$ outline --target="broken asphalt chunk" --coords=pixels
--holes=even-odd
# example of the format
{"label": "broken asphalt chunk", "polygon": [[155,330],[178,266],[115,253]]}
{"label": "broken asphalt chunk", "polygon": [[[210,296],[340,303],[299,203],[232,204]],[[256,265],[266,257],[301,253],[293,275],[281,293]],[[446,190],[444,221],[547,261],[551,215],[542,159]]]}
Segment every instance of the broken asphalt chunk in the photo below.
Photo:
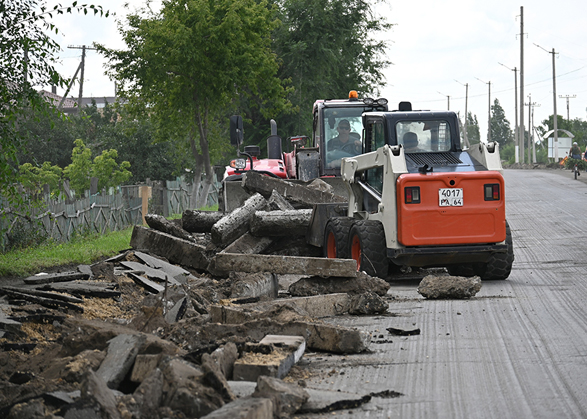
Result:
{"label": "broken asphalt chunk", "polygon": [[108,341],[108,345],[107,354],[96,373],[107,385],[110,389],[117,389],[120,384],[131,369],[133,365],[140,348],[144,343],[147,338],[143,335],[137,335],[121,334]]}
{"label": "broken asphalt chunk", "polygon": [[231,243],[239,237],[246,233],[249,229],[251,220],[255,212],[266,208],[267,204],[266,200],[259,194],[255,194],[246,200],[242,206],[227,214],[214,224],[211,230],[211,237],[213,242],[218,245],[225,246]]}
{"label": "broken asphalt chunk", "polygon": [[260,376],[257,381],[257,385],[252,397],[258,397],[271,399],[273,403],[274,413],[275,417],[289,417],[300,409],[303,404],[307,402],[310,396],[306,390],[297,384],[287,383],[277,378],[265,376]]}
{"label": "broken asphalt chunk", "polygon": [[77,280],[85,280],[89,279],[89,274],[75,271],[69,271],[69,272],[35,275],[24,279],[24,284],[43,284],[57,282],[63,282]]}
{"label": "broken asphalt chunk", "polygon": [[474,296],[480,291],[482,284],[480,277],[466,277],[443,275],[439,276],[435,275],[427,275],[420,283],[417,290],[419,294],[428,299],[466,299]]}
{"label": "broken asphalt chunk", "polygon": [[187,209],[182,214],[182,223],[183,229],[191,233],[210,233],[213,226],[216,223],[226,214],[218,211],[209,211],[191,210]]}
{"label": "broken asphalt chunk", "polygon": [[312,215],[312,209],[302,209],[300,210],[272,211],[256,211],[250,222],[250,230],[252,235],[257,236],[264,236],[269,237],[284,236],[288,237],[295,236],[305,236],[308,225],[309,226]]}
{"label": "broken asphalt chunk", "polygon": [[217,253],[215,257],[216,268],[222,271],[254,272],[269,272],[277,274],[295,274],[343,277],[350,277],[356,275],[356,262],[351,259],[338,259],[307,257],[301,257],[277,255],[249,255],[222,253]]}
{"label": "broken asphalt chunk", "polygon": [[145,214],[145,220],[148,226],[159,231],[163,232],[188,241],[194,241],[194,237],[190,233],[186,231],[175,223],[166,219],[166,218],[160,215],[154,214]]}
{"label": "broken asphalt chunk", "polygon": [[390,327],[385,329],[391,334],[397,336],[404,336],[419,335],[421,332],[419,328],[411,329],[402,329]]}
{"label": "broken asphalt chunk", "polygon": [[263,175],[254,171],[250,171],[245,174],[242,183],[245,189],[259,193],[268,199],[274,190],[286,199],[296,208],[305,208],[310,209],[314,204],[321,203],[347,202],[347,199],[331,193],[321,191],[299,184]]}
{"label": "broken asphalt chunk", "polygon": [[171,262],[191,268],[205,270],[209,263],[208,252],[204,246],[185,240],[178,238],[168,234],[140,226],[135,226],[132,235],[130,243],[133,249],[151,252],[165,258]]}
{"label": "broken asphalt chunk", "polygon": [[261,376],[266,376],[278,378],[282,378],[287,375],[292,366],[300,360],[306,348],[304,337],[299,336],[273,335],[266,335],[258,344],[271,349],[268,353],[261,353],[245,350],[241,358],[235,361],[233,373],[233,380],[240,381],[256,381]]}

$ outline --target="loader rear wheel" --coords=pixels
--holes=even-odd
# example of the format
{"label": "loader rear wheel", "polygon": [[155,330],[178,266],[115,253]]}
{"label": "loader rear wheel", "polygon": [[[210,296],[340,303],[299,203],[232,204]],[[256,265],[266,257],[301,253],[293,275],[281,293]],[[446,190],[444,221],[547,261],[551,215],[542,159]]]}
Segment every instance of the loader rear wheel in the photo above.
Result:
{"label": "loader rear wheel", "polygon": [[506,238],[505,242],[507,247],[506,253],[496,253],[492,255],[487,263],[480,266],[476,269],[476,274],[480,276],[482,280],[504,280],[508,278],[511,272],[514,259],[513,242],[511,232],[509,225],[506,220]]}
{"label": "loader rear wheel", "polygon": [[350,229],[354,221],[354,219],[347,217],[337,217],[329,220],[325,227],[324,242],[323,251],[324,249],[324,256],[328,258],[334,258],[349,259],[348,240]]}
{"label": "loader rear wheel", "polygon": [[349,251],[351,258],[357,262],[357,270],[366,272],[369,276],[375,276],[384,279],[387,277],[389,265],[386,248],[385,233],[382,225],[379,221],[365,220],[355,221],[349,232]]}

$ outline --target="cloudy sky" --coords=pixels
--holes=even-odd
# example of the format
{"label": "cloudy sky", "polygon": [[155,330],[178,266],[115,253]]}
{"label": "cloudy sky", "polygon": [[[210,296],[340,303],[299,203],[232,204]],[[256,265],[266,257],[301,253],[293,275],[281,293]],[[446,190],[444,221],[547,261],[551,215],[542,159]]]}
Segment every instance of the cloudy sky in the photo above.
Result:
{"label": "cloudy sky", "polygon": [[[534,102],[534,118],[536,126],[553,113],[553,47],[555,51],[557,113],[567,119],[567,101],[570,118],[587,119],[587,4],[582,0],[560,0],[556,2],[540,0],[516,4],[508,0],[494,0],[490,2],[478,0],[415,0],[405,1],[390,0],[376,5],[376,12],[395,25],[390,31],[378,36],[389,41],[388,58],[393,64],[385,72],[387,85],[381,90],[381,96],[388,98],[392,106],[403,100],[412,101],[414,109],[446,109],[450,103],[450,109],[464,114],[466,85],[468,83],[468,110],[477,116],[481,129],[482,138],[486,138],[490,87],[491,91],[491,102],[498,99],[513,127],[515,119],[515,73],[520,86],[520,56],[521,6],[523,6],[524,38],[524,103]],[[101,4],[106,9],[116,12],[116,17],[100,18],[75,14],[58,18],[56,22],[62,33],[57,39],[63,47],[60,70],[68,77],[73,76],[81,57],[81,50],[67,48],[99,42],[113,48],[124,48],[123,44],[115,23],[129,12],[123,5],[129,3],[130,11],[143,5],[145,0],[95,0],[87,3]],[[104,59],[94,51],[87,51],[83,96],[114,96],[114,84],[103,75]],[[528,105],[524,111],[524,124],[528,126]],[[75,85],[70,95],[76,96],[79,86]],[[159,1],[153,1],[156,8]]]}

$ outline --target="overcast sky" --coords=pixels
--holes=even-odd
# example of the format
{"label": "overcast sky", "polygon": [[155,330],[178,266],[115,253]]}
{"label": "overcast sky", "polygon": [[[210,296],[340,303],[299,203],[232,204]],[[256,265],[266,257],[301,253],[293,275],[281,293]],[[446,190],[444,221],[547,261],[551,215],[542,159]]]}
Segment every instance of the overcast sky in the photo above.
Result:
{"label": "overcast sky", "polygon": [[[524,103],[535,102],[534,117],[536,126],[553,113],[552,49],[555,49],[557,113],[567,119],[567,99],[558,96],[576,96],[568,99],[570,118],[587,119],[587,3],[583,0],[560,0],[556,2],[541,0],[515,4],[509,0],[482,1],[478,0],[414,0],[406,1],[388,0],[387,4],[378,4],[376,11],[395,25],[389,32],[380,36],[389,41],[388,58],[393,64],[385,72],[387,85],[381,90],[381,96],[388,98],[393,109],[401,101],[412,101],[414,109],[446,109],[450,101],[450,109],[464,114],[466,89],[464,85],[468,84],[468,110],[477,116],[481,129],[481,138],[486,139],[489,101],[489,82],[491,82],[491,103],[497,97],[513,128],[515,120],[514,72],[499,64],[516,69],[520,86],[520,6],[524,11]],[[73,76],[81,57],[81,49],[69,49],[68,46],[90,45],[95,41],[113,48],[123,48],[124,44],[116,28],[116,22],[128,13],[121,0],[95,0],[87,3],[101,4],[106,9],[116,12],[117,17],[99,18],[76,14],[60,17],[55,21],[63,34],[56,38],[63,47],[61,71],[67,77]],[[114,85],[103,73],[104,60],[96,51],[87,51],[83,96],[114,96]],[[144,0],[129,0],[131,10],[144,4]],[[528,105],[524,111],[524,125],[528,126]],[[77,97],[79,86],[75,84],[70,95]]]}

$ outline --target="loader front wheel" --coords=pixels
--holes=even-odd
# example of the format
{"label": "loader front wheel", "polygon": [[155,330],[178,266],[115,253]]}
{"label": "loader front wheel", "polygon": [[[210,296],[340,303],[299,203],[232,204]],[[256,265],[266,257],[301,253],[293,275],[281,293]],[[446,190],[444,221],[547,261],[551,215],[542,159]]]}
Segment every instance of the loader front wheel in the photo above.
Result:
{"label": "loader front wheel", "polygon": [[355,221],[349,232],[349,256],[357,262],[357,270],[366,272],[369,275],[385,279],[388,273],[389,263],[387,257],[387,253],[385,237],[383,226],[379,221],[365,220]]}
{"label": "loader front wheel", "polygon": [[354,221],[351,217],[337,217],[329,220],[325,227],[324,242],[323,251],[324,249],[324,256],[328,258],[334,258],[349,259],[348,243],[349,231]]}

